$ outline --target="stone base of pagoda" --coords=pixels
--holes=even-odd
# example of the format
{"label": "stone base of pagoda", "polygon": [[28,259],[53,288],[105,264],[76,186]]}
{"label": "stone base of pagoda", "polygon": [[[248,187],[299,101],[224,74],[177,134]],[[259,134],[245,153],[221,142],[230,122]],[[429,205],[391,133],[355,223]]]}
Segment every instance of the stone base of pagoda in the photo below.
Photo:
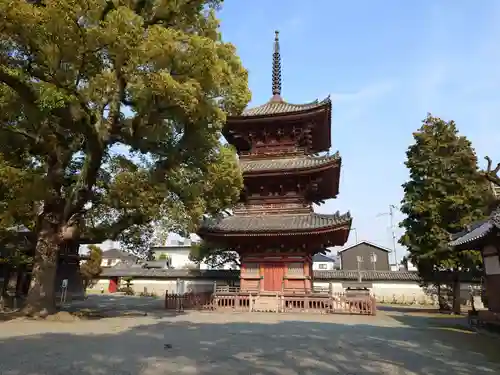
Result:
{"label": "stone base of pagoda", "polygon": [[262,254],[241,255],[240,291],[244,292],[273,293],[279,292],[302,293],[307,294],[312,291],[312,259],[311,255],[293,253],[289,254],[285,253],[266,253]]}

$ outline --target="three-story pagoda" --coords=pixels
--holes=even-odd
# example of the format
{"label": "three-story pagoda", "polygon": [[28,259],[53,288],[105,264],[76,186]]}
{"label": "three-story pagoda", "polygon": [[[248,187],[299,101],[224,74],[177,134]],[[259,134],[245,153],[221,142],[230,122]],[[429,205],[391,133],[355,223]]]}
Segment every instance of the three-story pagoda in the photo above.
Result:
{"label": "three-story pagoda", "polygon": [[204,240],[238,253],[242,264],[240,285],[241,291],[277,291],[310,292],[312,288],[312,256],[328,246],[343,246],[347,241],[352,220],[350,214],[318,214],[313,211],[313,203],[320,204],[326,199],[338,196],[341,159],[338,153],[331,155],[326,154],[331,146],[330,132],[331,114],[331,102],[329,98],[305,104],[290,104],[281,97],[281,62],[278,35],[276,31],[273,58],[272,85],[272,98],[266,103],[258,107],[247,109],[239,116],[229,117],[224,130],[225,139],[237,149],[244,180],[244,187],[240,199],[231,216],[218,220],[205,220],[198,233]]}

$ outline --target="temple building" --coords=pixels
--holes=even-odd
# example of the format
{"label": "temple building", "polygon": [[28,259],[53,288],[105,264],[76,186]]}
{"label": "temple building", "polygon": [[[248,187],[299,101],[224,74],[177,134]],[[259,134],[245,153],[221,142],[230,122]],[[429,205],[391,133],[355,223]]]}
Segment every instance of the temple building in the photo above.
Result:
{"label": "temple building", "polygon": [[206,219],[197,233],[205,241],[238,253],[241,261],[240,291],[309,293],[312,289],[312,256],[328,247],[345,245],[349,235],[352,219],[349,213],[318,214],[313,211],[313,205],[338,196],[341,159],[338,153],[330,155],[331,102],[329,98],[305,104],[290,104],[283,99],[281,89],[281,62],[279,40],[276,32],[273,57],[272,78],[272,97],[268,102],[258,107],[246,109],[240,116],[228,117],[223,133],[227,141],[236,148],[244,179],[244,186],[239,202],[233,210],[233,215],[220,219]]}
{"label": "temple building", "polygon": [[[486,290],[487,302],[489,311],[499,316],[495,319],[500,321],[500,206],[496,207],[487,219],[477,221],[469,225],[465,231],[452,235],[452,241],[448,244],[457,251],[462,251],[477,250],[481,252],[484,268],[484,277]],[[498,204],[498,199],[500,199],[500,184],[491,182],[491,189],[495,200],[494,204]]]}

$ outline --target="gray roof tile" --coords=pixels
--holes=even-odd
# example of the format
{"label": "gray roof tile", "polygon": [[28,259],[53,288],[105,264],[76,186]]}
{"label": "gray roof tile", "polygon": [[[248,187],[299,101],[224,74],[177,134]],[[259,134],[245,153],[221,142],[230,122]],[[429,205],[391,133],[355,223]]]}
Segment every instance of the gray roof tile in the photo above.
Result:
{"label": "gray roof tile", "polygon": [[471,246],[472,249],[475,245],[476,241],[483,239],[486,236],[493,230],[500,230],[500,207],[494,211],[487,220],[478,221],[470,225],[469,230],[462,232],[457,235],[452,235],[452,240],[447,244],[451,247],[460,248],[464,246]]}
{"label": "gray roof tile", "polygon": [[112,249],[104,251],[103,250],[102,257],[104,259],[114,259],[129,260],[133,260],[137,259],[137,257],[131,254],[125,252],[118,249]]}
{"label": "gray roof tile", "polygon": [[316,168],[340,162],[340,157],[338,153],[333,154],[335,155],[318,157],[308,156],[299,156],[283,158],[269,159],[241,159],[240,162],[241,169],[243,173],[247,172],[279,170],[292,170]]}
{"label": "gray roof tile", "polygon": [[260,116],[281,114],[285,114],[304,111],[321,107],[327,105],[331,105],[331,101],[329,97],[321,101],[316,100],[310,103],[304,104],[294,104],[288,103],[284,101],[278,101],[272,100],[260,106],[252,108],[245,109],[242,114],[242,116]]}
{"label": "gray roof tile", "polygon": [[[235,280],[239,279],[240,271],[236,270],[196,270],[174,269],[154,269],[128,268],[112,268],[103,269],[101,277],[110,277],[114,276],[121,277],[131,276],[131,277],[168,279],[183,278],[201,278],[217,280]],[[362,271],[362,280],[369,281],[420,281],[417,272],[411,271]],[[358,271],[342,270],[322,271],[314,270],[313,275],[316,280],[350,280],[348,281],[358,280]]]}
{"label": "gray roof tile", "polygon": [[247,232],[258,234],[282,232],[296,232],[313,231],[319,229],[334,229],[340,225],[350,224],[352,216],[348,213],[342,215],[338,212],[332,215],[311,213],[297,214],[273,214],[251,215],[234,215],[218,220],[205,220],[201,228],[200,232],[218,232],[235,233]]}

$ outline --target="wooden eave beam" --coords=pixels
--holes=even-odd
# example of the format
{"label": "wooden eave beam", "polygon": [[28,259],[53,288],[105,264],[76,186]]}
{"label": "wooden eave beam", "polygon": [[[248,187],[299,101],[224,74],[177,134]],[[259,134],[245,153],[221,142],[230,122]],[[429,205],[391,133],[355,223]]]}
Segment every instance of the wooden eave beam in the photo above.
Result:
{"label": "wooden eave beam", "polygon": [[205,231],[200,231],[200,236],[204,236],[209,237],[209,236],[220,237],[266,237],[276,237],[299,236],[301,235],[306,236],[312,236],[332,233],[345,231],[349,231],[352,223],[352,218],[348,222],[335,226],[316,229],[306,230],[275,231],[271,232],[254,232],[250,231],[234,232]]}
{"label": "wooden eave beam", "polygon": [[311,167],[291,169],[283,169],[265,170],[249,171],[243,172],[243,177],[267,177],[287,175],[295,174],[300,175],[309,174],[326,171],[337,168],[340,170],[341,164],[341,158],[333,160],[327,164],[323,165],[319,167]]}
{"label": "wooden eave beam", "polygon": [[264,115],[250,116],[229,116],[226,122],[226,126],[229,130],[233,125],[238,125],[238,127],[242,125],[250,125],[256,123],[262,124],[263,123],[268,122],[272,124],[283,121],[289,121],[305,119],[318,116],[319,115],[323,117],[325,113],[329,118],[331,112],[330,105],[325,104],[325,105],[311,109],[289,113],[268,114]]}

